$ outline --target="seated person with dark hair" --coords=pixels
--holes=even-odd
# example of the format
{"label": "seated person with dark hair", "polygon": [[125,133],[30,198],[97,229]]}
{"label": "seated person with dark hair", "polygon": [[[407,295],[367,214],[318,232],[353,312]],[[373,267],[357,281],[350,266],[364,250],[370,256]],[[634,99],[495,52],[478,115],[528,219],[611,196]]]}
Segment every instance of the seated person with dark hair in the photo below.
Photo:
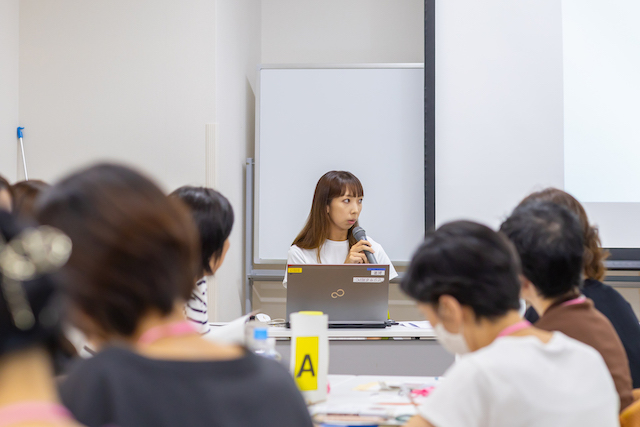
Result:
{"label": "seated person with dark hair", "polygon": [[37,201],[36,212],[39,223],[53,225],[68,234],[73,244],[71,257],[60,273],[77,325],[99,351],[94,357],[81,361],[71,369],[60,390],[63,401],[79,421],[90,427],[113,425],[121,427],[213,427],[218,426],[311,427],[312,423],[304,401],[288,371],[279,363],[253,354],[238,346],[229,346],[207,341],[184,316],[184,306],[192,292],[194,278],[200,271],[198,234],[189,213],[182,203],[166,196],[151,180],[128,168],[102,164],[72,174],[55,185]]}
{"label": "seated person with dark hair", "polygon": [[[620,401],[620,412],[633,402],[631,377],[628,360],[623,346],[615,330],[607,318],[595,308],[592,301],[581,295],[579,289],[583,264],[584,243],[582,230],[578,217],[565,207],[549,201],[525,201],[519,205],[502,225],[500,230],[511,240],[520,256],[523,267],[522,295],[536,310],[541,316],[534,326],[549,331],[559,331],[594,348],[602,355],[616,386]],[[585,375],[591,375],[590,371],[585,371]]]}
{"label": "seated person with dark hair", "polygon": [[207,301],[208,297],[206,276],[214,274],[222,264],[230,245],[229,238],[234,221],[234,214],[232,206],[222,194],[210,188],[187,186],[182,186],[169,195],[181,200],[188,208],[199,232],[200,242],[200,269],[191,297],[188,301],[185,310],[186,317],[196,324],[201,333],[205,334],[209,332],[209,325]]}
{"label": "seated person with dark hair", "polygon": [[[606,272],[605,260],[609,254],[602,247],[598,229],[590,224],[586,211],[577,199],[564,191],[554,188],[548,188],[531,194],[522,202],[529,202],[539,200],[547,200],[564,206],[578,216],[582,228],[584,241],[583,280],[580,289],[583,295],[592,300],[596,309],[606,316],[615,329],[625,349],[629,362],[633,385],[634,388],[640,388],[640,324],[631,306],[617,290],[610,286],[603,283]],[[526,319],[534,324],[539,318],[534,307],[530,306],[525,315]]]}
{"label": "seated person with dark hair", "polygon": [[543,331],[522,320],[519,315],[520,267],[515,249],[504,236],[480,224],[464,221],[447,223],[429,234],[414,256],[402,282],[402,289],[418,302],[418,306],[433,326],[438,340],[449,351],[462,356],[445,374],[445,378],[418,409],[418,415],[408,422],[407,427],[467,427],[480,426],[503,427],[601,427],[618,426],[618,399],[613,382],[601,357],[594,349],[560,333]]}

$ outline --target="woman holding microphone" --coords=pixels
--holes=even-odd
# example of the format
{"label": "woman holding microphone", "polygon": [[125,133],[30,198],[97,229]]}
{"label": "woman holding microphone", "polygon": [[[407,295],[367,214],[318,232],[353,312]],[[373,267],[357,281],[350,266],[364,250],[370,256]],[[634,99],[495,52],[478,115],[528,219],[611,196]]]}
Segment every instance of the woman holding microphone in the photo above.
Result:
{"label": "woman holding microphone", "polygon": [[[358,219],[363,207],[364,190],[358,178],[350,172],[342,171],[331,171],[324,174],[317,183],[313,198],[310,214],[305,225],[294,241],[288,252],[287,264],[347,264],[368,263],[367,252],[374,255],[377,264],[389,265],[389,279],[393,279],[398,275],[381,245],[368,236],[363,240],[357,239],[354,235],[354,231],[358,226]],[[285,274],[284,284],[286,288],[287,278]]]}

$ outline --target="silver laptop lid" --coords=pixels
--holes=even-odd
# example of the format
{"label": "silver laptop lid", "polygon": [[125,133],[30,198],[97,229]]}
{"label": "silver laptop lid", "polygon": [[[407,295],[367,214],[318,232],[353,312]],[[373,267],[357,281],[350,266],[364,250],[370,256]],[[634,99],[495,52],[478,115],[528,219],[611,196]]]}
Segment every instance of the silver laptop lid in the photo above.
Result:
{"label": "silver laptop lid", "polygon": [[287,322],[291,313],[301,311],[321,311],[328,315],[330,325],[348,324],[352,325],[383,324],[387,321],[389,290],[389,265],[357,264],[329,265],[325,264],[292,264],[287,266]]}

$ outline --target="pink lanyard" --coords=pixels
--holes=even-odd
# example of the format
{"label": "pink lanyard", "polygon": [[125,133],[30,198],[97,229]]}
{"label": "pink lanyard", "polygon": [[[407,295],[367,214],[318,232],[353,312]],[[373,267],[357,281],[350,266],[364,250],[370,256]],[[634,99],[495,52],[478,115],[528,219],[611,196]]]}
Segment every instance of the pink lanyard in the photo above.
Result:
{"label": "pink lanyard", "polygon": [[156,326],[144,332],[138,341],[138,344],[143,345],[148,345],[158,340],[166,337],[181,336],[194,334],[198,334],[198,332],[191,321],[186,320],[164,325]]}
{"label": "pink lanyard", "polygon": [[3,427],[28,422],[47,422],[59,424],[74,422],[73,418],[68,410],[62,405],[50,402],[28,401],[30,402],[23,402],[10,405],[0,408],[0,427]]}
{"label": "pink lanyard", "polygon": [[519,322],[510,326],[509,326],[501,331],[498,335],[498,337],[501,337],[509,335],[521,330],[525,329],[531,326],[531,323],[526,320],[523,320]]}
{"label": "pink lanyard", "polygon": [[560,305],[563,306],[569,306],[578,304],[582,303],[586,301],[586,297],[584,296],[579,296],[579,297],[566,301]]}

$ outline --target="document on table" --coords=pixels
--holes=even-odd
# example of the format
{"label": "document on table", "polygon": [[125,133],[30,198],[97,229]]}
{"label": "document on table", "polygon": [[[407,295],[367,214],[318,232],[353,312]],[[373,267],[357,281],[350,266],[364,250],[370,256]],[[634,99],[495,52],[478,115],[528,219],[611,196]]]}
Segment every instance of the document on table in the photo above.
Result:
{"label": "document on table", "polygon": [[400,326],[407,327],[405,328],[422,329],[432,329],[432,327],[429,321],[400,321],[402,322],[398,322]]}
{"label": "document on table", "polygon": [[417,413],[415,405],[421,403],[442,378],[438,377],[408,377],[358,376],[335,383],[330,375],[330,381],[332,385],[327,401],[310,407],[310,412],[316,422],[349,422],[353,425],[361,425],[356,423],[395,425],[401,425],[407,422],[409,418]]}

